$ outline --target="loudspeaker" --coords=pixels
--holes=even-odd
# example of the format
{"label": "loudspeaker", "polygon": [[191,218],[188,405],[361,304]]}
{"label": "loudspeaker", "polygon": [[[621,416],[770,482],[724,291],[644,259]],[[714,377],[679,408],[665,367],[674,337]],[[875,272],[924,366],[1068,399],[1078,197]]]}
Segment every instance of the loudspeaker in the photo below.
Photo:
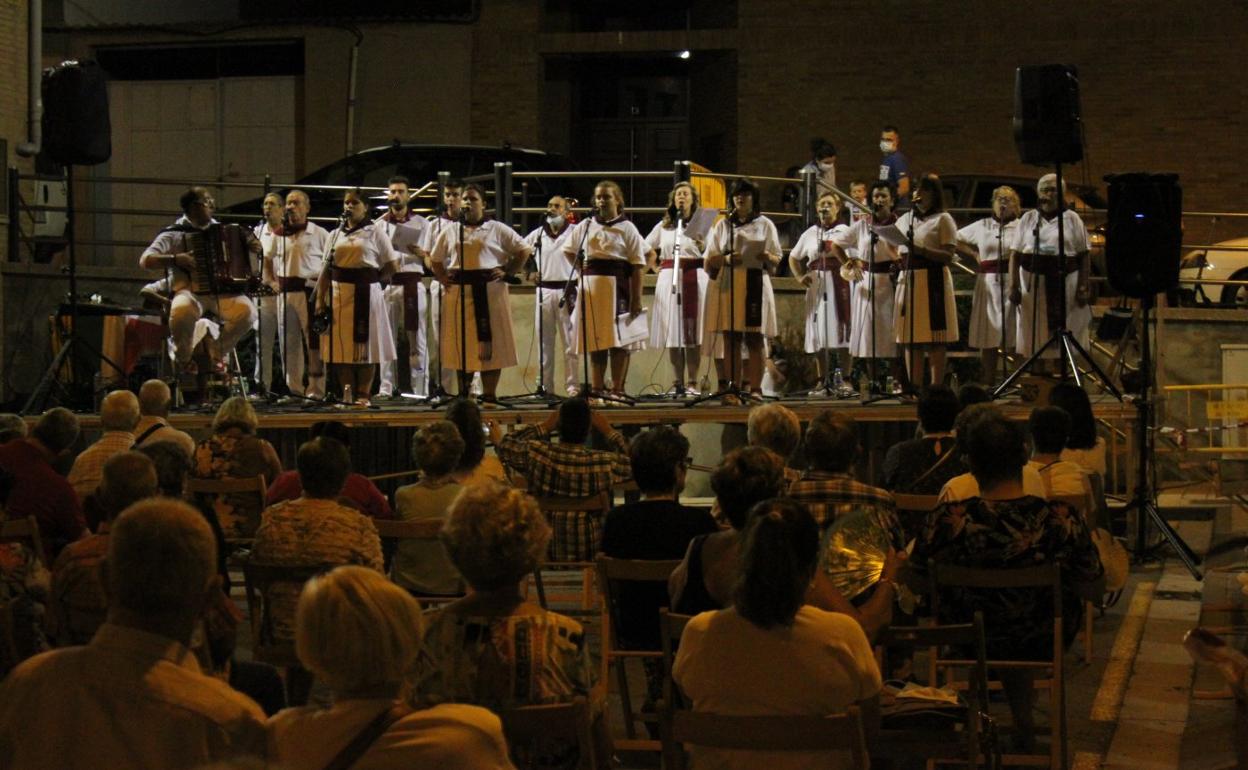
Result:
{"label": "loudspeaker", "polygon": [[111,157],[111,128],[105,74],[96,61],[67,61],[44,72],[42,91],[44,110],[42,122],[43,140],[43,153],[54,162],[64,165],[93,165],[105,162]]}
{"label": "loudspeaker", "polygon": [[1016,72],[1013,130],[1017,149],[1022,162],[1035,165],[1048,165],[1077,162],[1083,158],[1082,142],[1083,138],[1077,69],[1063,65],[1034,65],[1019,67]]}
{"label": "loudspeaker", "polygon": [[1182,193],[1176,174],[1151,174],[1139,172],[1105,176],[1108,186],[1108,212],[1105,253],[1108,278],[1112,287],[1130,297],[1143,298],[1174,289],[1178,286],[1182,235],[1181,217]]}

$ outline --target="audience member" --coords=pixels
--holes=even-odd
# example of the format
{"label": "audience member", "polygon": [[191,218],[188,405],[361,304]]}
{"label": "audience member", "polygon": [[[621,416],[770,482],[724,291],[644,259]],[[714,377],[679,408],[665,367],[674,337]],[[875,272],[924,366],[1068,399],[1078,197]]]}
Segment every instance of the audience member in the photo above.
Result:
{"label": "audience member", "polygon": [[[11,645],[0,646],[0,680],[21,661],[49,649],[49,635],[46,630],[51,576],[43,561],[43,557],[25,543],[19,542],[0,543],[0,603],[8,604],[7,632]],[[0,759],[4,749],[0,748]]]}
{"label": "audience member", "polygon": [[6,501],[4,514],[9,520],[34,516],[38,523],[47,563],[51,564],[62,547],[85,534],[85,522],[78,496],[67,480],[55,470],[54,463],[68,455],[79,434],[78,418],[66,409],[58,407],[45,412],[32,428],[28,437],[0,445],[0,467],[12,476],[12,485]]}
{"label": "audience member", "polygon": [[[1059,563],[1063,570],[1063,628],[1069,645],[1080,625],[1081,599],[1100,600],[1103,590],[1103,570],[1083,519],[1064,503],[1049,503],[1023,489],[1022,470],[1028,460],[1024,428],[996,410],[987,410],[969,426],[963,440],[969,466],[977,481],[979,494],[967,500],[942,504],[929,515],[927,525],[913,552],[912,567],[921,579],[929,559],[939,563],[982,568],[1010,568]],[[983,612],[989,660],[1044,660],[1052,658],[1052,608],[1050,596],[1043,589],[941,589],[940,622],[966,623],[976,611]],[[1029,752],[1033,749],[1032,671],[1006,668],[1000,672],[1020,738],[1019,751]]]}
{"label": "audience member", "polygon": [[[511,471],[526,480],[528,491],[535,496],[591,497],[631,478],[627,441],[620,432],[611,427],[600,411],[591,409],[585,397],[567,399],[540,425],[523,426],[509,433],[498,445],[499,456]],[[553,512],[550,517],[555,530],[550,558],[554,561],[591,561],[599,548],[601,514],[582,512]],[[599,450],[586,446],[591,426],[604,438],[610,450]],[[550,442],[550,436],[557,429],[561,440],[557,443]]]}
{"label": "audience member", "polygon": [[25,420],[19,415],[10,413],[0,413],[0,444],[5,444],[17,439],[26,437],[28,430]]}
{"label": "audience member", "polygon": [[[455,481],[465,486],[491,479],[507,483],[507,476],[499,457],[486,453],[486,425],[482,419],[480,408],[474,400],[459,397],[448,406],[445,418],[457,427],[466,446],[455,472]],[[491,440],[497,448],[502,434],[492,421],[489,426]]]}
{"label": "audience member", "polygon": [[1054,386],[1048,397],[1049,405],[1063,409],[1071,416],[1071,429],[1065,448],[1061,454],[1061,459],[1077,463],[1090,474],[1094,474],[1103,479],[1107,471],[1105,440],[1097,435],[1096,421],[1088,395],[1082,388],[1071,382],[1061,382]]}
{"label": "audience member", "polygon": [[[412,460],[423,474],[417,483],[400,487],[395,494],[395,506],[398,518],[405,521],[420,520],[445,520],[453,502],[464,488],[452,477],[466,445],[454,425],[445,420],[424,425],[412,438]],[[463,593],[463,580],[450,560],[443,544],[435,541],[415,540],[401,540],[394,555],[390,576],[399,586],[420,594],[455,595]]]}
{"label": "audience member", "polygon": [[100,407],[100,422],[103,433],[98,440],[79,454],[68,475],[68,480],[80,500],[85,500],[87,496],[94,492],[100,481],[103,465],[112,456],[131,449],[135,441],[134,429],[140,419],[138,399],[130,391],[118,390],[105,395]]}
{"label": "audience member", "polygon": [[157,477],[157,482],[161,495],[177,499],[185,498],[186,482],[191,470],[191,455],[184,451],[181,444],[173,441],[148,441],[135,450],[147,456],[154,464]]}
{"label": "audience member", "polygon": [[856,425],[850,417],[824,410],[811,421],[807,429],[805,438],[807,469],[788,489],[788,496],[805,504],[821,527],[827,527],[838,517],[855,512],[877,512],[882,520],[896,522],[895,503],[891,492],[854,480],[852,470],[859,456],[859,443]]}
{"label": "audience member", "polygon": [[302,664],[334,692],[332,705],[299,707],[283,711],[269,720],[270,760],[287,768],[351,767],[360,770],[418,767],[457,768],[512,768],[498,717],[475,705],[445,704],[415,711],[400,701],[401,686],[419,651],[424,627],[419,603],[371,569],[345,565],[307,582],[302,591],[296,613],[296,651]]}
{"label": "audience member", "polygon": [[772,451],[759,447],[743,447],[728,453],[711,475],[711,486],[716,498],[715,506],[721,518],[727,521],[730,529],[693,537],[680,565],[669,579],[669,594],[673,611],[683,614],[692,614],[728,606],[732,601],[732,592],[738,578],[740,545],[750,510],[756,503],[782,495],[785,487],[782,459]]}
{"label": "audience member", "polygon": [[964,410],[973,405],[981,403],[988,403],[992,401],[992,395],[982,384],[971,382],[965,384],[960,387],[957,394],[961,409]]}
{"label": "audience member", "polygon": [[894,444],[886,453],[882,470],[882,487],[897,493],[936,495],[949,479],[966,472],[965,464],[956,445],[954,422],[961,408],[958,398],[947,386],[936,385],[925,388],[916,407],[923,436]]}
{"label": "audience member", "polygon": [[[938,496],[939,502],[944,503],[970,499],[979,495],[979,486],[974,474],[969,471],[947,481],[941,489]],[[975,403],[964,407],[955,420],[954,429],[955,437],[963,437],[969,434],[973,424],[984,416],[1003,417],[1004,413],[995,405],[989,401]],[[1044,499],[1047,495],[1044,484],[1036,468],[1025,464],[1022,470],[1022,482],[1025,493]],[[965,444],[960,441],[958,445],[963,461],[969,465]]]}
{"label": "audience member", "polygon": [[800,471],[789,466],[801,438],[801,424],[796,414],[786,407],[775,402],[755,407],[750,410],[747,425],[747,441],[749,445],[763,447],[776,453],[785,463],[784,474],[786,482],[793,483],[800,475]]}
{"label": "audience member", "polygon": [[189,457],[195,453],[195,440],[187,433],[172,427],[168,421],[172,398],[169,386],[163,380],[151,379],[144,382],[139,390],[138,399],[141,418],[134,430],[136,437],[133,447],[137,448],[162,441],[169,441],[179,445]]}
{"label": "audience member", "polygon": [[[211,436],[198,444],[192,459],[192,477],[205,479],[248,478],[263,475],[266,480],[274,479],[282,472],[280,460],[271,443],[254,435],[258,426],[258,419],[250,403],[244,397],[234,396],[222,403],[214,417]],[[262,504],[254,494],[223,494],[215,500],[200,500],[196,502],[202,507],[211,507],[215,509],[224,532],[228,538],[244,539],[252,537],[259,522]]]}
{"label": "audience member", "polygon": [[[373,519],[391,519],[393,515],[387,498],[366,476],[353,471],[348,476],[341,493],[339,502],[350,507],[355,507]],[[271,482],[266,495],[265,506],[271,506],[283,501],[298,498],[302,493],[298,471],[288,470],[282,472]],[[344,423],[334,420],[313,422],[310,431],[310,438],[325,437],[335,439],[350,449],[350,432]]]}
{"label": "audience member", "polygon": [[109,458],[104,464],[97,496],[103,518],[96,533],[68,545],[61,551],[54,565],[49,610],[50,629],[59,646],[87,644],[105,621],[108,607],[108,598],[99,568],[108,551],[111,524],[118,515],[133,504],[158,494],[157,471],[149,456],[133,451],[126,451]]}
{"label": "audience member", "polygon": [[21,664],[0,687],[0,766],[28,768],[107,767],[189,767],[242,754],[262,754],[266,745],[262,713],[255,703],[219,681],[203,675],[189,647],[193,630],[210,598],[221,589],[215,572],[215,548],[209,527],[192,507],[170,499],[152,499],[132,506],[113,522],[105,567],[110,603],[107,621],[88,645],[45,653]]}
{"label": "audience member", "polygon": [[1037,470],[1044,484],[1047,500],[1056,497],[1070,498],[1081,497],[1084,501],[1079,510],[1086,516],[1093,512],[1093,495],[1087,472],[1078,464],[1061,458],[1071,427],[1071,416],[1061,408],[1050,406],[1034,408],[1029,419],[1029,429],[1032,437],[1033,451],[1029,465]]}
{"label": "audience member", "polygon": [[[869,732],[878,724],[878,697],[883,683],[870,645],[860,626],[842,614],[824,611],[805,604],[805,596],[819,560],[819,526],[804,506],[790,499],[775,499],[758,504],[750,516],[742,548],[740,576],[733,593],[732,608],[696,615],[684,629],[671,676],[691,700],[693,710],[726,715],[797,715],[820,716],[842,713],[852,704],[860,707]],[[811,767],[846,768],[854,767],[847,753],[733,751],[691,747],[694,767],[794,769]]]}

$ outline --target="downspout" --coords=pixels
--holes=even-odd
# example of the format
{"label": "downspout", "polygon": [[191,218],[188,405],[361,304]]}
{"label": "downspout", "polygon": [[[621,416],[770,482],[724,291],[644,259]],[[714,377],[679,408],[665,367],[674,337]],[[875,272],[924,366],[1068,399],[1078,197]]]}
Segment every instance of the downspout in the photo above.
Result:
{"label": "downspout", "polygon": [[29,0],[28,5],[28,141],[17,145],[15,150],[20,157],[32,157],[40,154],[42,142],[42,126],[43,106],[41,90],[42,82],[42,10],[43,0]]}
{"label": "downspout", "polygon": [[346,121],[346,145],[345,149],[346,155],[354,155],[355,129],[354,130],[358,64],[360,47],[363,37],[362,33],[356,28],[350,27],[347,29],[355,35],[356,41],[351,49],[347,100]]}

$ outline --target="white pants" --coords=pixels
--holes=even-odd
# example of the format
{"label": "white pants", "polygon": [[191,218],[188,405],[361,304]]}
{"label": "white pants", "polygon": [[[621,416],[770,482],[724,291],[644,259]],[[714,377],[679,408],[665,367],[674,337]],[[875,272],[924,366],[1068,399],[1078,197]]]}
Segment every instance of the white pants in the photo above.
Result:
{"label": "white pants", "polygon": [[310,375],[306,394],[304,389],[306,330],[308,326],[308,297],[304,291],[283,292],[277,298],[267,298],[275,300],[279,308],[284,307],[284,312],[280,311],[276,312],[279,345],[288,389],[294,394],[301,394],[318,399],[324,395],[324,375]]}
{"label": "white pants", "polygon": [[[254,380],[260,384],[263,391],[267,392],[271,390],[272,380],[272,366],[274,342],[278,335],[278,297],[259,297],[257,304],[258,316],[254,327],[258,348],[254,370]],[[283,355],[284,365],[286,360]]]}
{"label": "white pants", "polygon": [[207,313],[213,314],[221,325],[220,339],[209,343],[211,354],[215,360],[222,358],[233,350],[237,343],[256,321],[257,311],[250,298],[242,295],[215,297],[207,295],[197,295],[185,289],[177,292],[172,301],[169,313],[169,324],[174,346],[175,361],[179,364],[186,364],[191,360],[193,349],[193,338],[196,322]]}
{"label": "white pants", "polygon": [[542,382],[545,387],[553,392],[557,357],[555,344],[557,331],[563,342],[564,372],[565,388],[569,391],[577,386],[581,372],[579,355],[572,352],[572,345],[574,330],[573,316],[568,307],[560,308],[559,301],[563,294],[563,290],[537,287],[539,300],[535,305],[535,331],[540,327],[539,354]]}
{"label": "white pants", "polygon": [[[426,331],[426,314],[429,303],[429,288],[423,282],[418,287],[420,315],[416,332],[406,331],[406,337],[409,348],[409,364],[412,392],[419,396],[428,396],[428,368],[429,364]],[[405,330],[404,290],[401,285],[390,285],[384,292],[388,321],[396,341]],[[399,391],[396,360],[381,364],[380,394],[393,395]]]}

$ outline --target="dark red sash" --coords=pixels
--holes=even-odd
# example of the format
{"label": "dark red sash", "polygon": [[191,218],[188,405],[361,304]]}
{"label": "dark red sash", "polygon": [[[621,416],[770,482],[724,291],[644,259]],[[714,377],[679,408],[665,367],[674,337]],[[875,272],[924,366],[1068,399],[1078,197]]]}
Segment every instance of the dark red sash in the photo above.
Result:
{"label": "dark red sash", "polygon": [[488,287],[492,280],[493,269],[463,270],[456,269],[449,272],[451,283],[461,286],[460,303],[465,301],[462,287],[466,285],[470,287],[474,306],[474,319],[477,329],[477,336],[478,342],[492,342],[492,336],[489,310]]}
{"label": "dark red sash", "polygon": [[314,288],[310,285],[304,287],[305,300],[308,308],[307,319],[307,323],[303,329],[309,349],[319,349],[319,345],[320,335],[313,330],[313,313],[312,311],[315,307]]}
{"label": "dark red sash", "polygon": [[[699,295],[698,272],[704,265],[704,258],[682,258],[680,262],[681,272],[681,317],[684,328],[684,340],[696,339],[697,333],[698,310],[699,304],[697,300]],[[660,270],[674,269],[674,260],[663,260],[660,264]]]}
{"label": "dark red sash", "polygon": [[1008,272],[1008,260],[1000,259],[992,260],[981,260],[976,267],[976,271],[981,274],[1003,274]]}
{"label": "dark red sash", "polygon": [[597,259],[590,259],[585,262],[583,273],[586,276],[610,276],[615,278],[616,302],[616,314],[628,312],[630,308],[630,279],[633,267],[630,263],[619,260]]}
{"label": "dark red sash", "polygon": [[307,280],[301,277],[290,277],[282,276],[277,278],[279,287],[283,293],[302,292],[307,288]]}
{"label": "dark red sash", "polygon": [[353,342],[366,344],[369,340],[371,300],[371,285],[380,282],[380,272],[377,268],[369,267],[352,268],[332,267],[331,278],[334,282],[354,284],[353,311]]}
{"label": "dark red sash", "polygon": [[404,313],[404,329],[408,332],[416,332],[419,328],[420,311],[419,298],[422,274],[414,272],[403,272],[394,274],[391,278],[392,283],[399,284],[402,288]]}
{"label": "dark red sash", "polygon": [[[908,253],[904,258],[902,269],[913,274],[920,269],[928,272],[926,281],[930,328],[934,331],[944,331],[947,327],[945,313],[945,301],[943,276],[946,264]],[[908,299],[913,296],[914,282],[912,279],[906,294]],[[905,308],[900,311],[904,314]]]}
{"label": "dark red sash", "polygon": [[1019,257],[1019,267],[1032,273],[1043,276],[1046,296],[1046,315],[1050,331],[1064,326],[1066,310],[1061,303],[1062,296],[1061,283],[1065,276],[1079,269],[1080,258],[1068,256],[1063,259],[1056,255],[1021,253]]}

